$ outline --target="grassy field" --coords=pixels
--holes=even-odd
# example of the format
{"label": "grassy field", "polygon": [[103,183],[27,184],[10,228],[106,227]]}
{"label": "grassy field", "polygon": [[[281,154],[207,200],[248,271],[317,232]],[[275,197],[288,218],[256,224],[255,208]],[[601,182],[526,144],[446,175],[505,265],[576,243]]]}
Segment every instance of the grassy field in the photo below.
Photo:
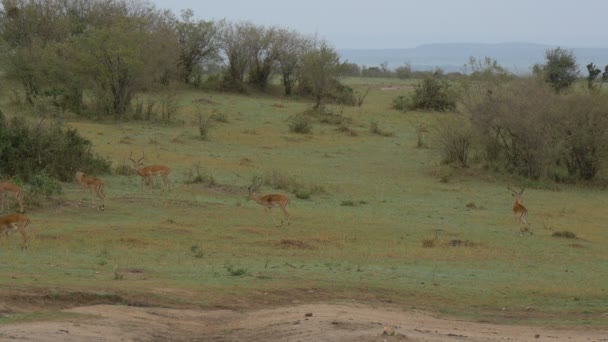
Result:
{"label": "grassy field", "polygon": [[[412,81],[347,79],[347,83],[360,90],[372,89],[362,107],[333,107],[334,111],[352,119],[350,127],[358,136],[347,135],[331,125],[315,124],[311,136],[288,132],[288,118],[310,107],[310,103],[262,95],[247,96],[180,90],[177,123],[168,125],[139,122],[115,123],[73,119],[67,123],[93,142],[96,152],[111,159],[114,166],[124,163],[131,152],[137,157],[145,150],[145,163],[170,165],[173,189],[163,193],[156,178],[154,190],[142,189],[138,175],[106,175],[106,209],[103,213],[90,206],[78,206],[78,200],[91,201],[76,183],[64,185],[64,195],[39,208],[29,208],[33,237],[29,250],[20,252],[18,234],[0,240],[0,297],[14,302],[55,304],[59,307],[80,303],[101,302],[176,306],[250,308],[290,303],[355,301],[429,311],[467,319],[530,324],[576,325],[606,325],[608,301],[607,192],[589,187],[561,187],[550,190],[529,185],[524,196],[534,236],[521,237],[511,214],[512,198],[506,186],[514,180],[473,170],[459,170],[439,165],[437,153],[430,148],[416,148],[417,128],[422,125],[430,130],[444,114],[419,112],[403,113],[391,109],[392,99],[411,90]],[[275,175],[291,178],[303,188],[321,189],[305,200],[290,195],[291,225],[276,228],[261,206],[245,198],[253,175]],[[224,114],[229,121],[215,124],[206,141],[200,139],[197,123],[197,114]],[[214,187],[186,183],[197,166],[218,183]],[[370,134],[371,120],[393,136]],[[577,239],[551,237],[555,231],[575,232]],[[275,208],[271,213],[278,220],[282,212]],[[261,192],[278,192],[267,186]]]}

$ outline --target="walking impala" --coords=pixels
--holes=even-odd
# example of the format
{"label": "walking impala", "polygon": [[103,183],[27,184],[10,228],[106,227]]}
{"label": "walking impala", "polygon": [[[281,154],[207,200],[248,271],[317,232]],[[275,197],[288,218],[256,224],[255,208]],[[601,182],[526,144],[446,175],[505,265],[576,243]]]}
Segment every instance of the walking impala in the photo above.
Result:
{"label": "walking impala", "polygon": [[[260,178],[258,185],[256,183],[256,179],[254,179],[253,184],[247,188],[249,193],[248,199],[252,199],[264,207],[267,213],[270,214],[270,209],[275,206],[281,208],[288,226],[289,224],[289,215],[285,207],[289,204],[289,199],[287,196],[280,194],[270,194],[259,196],[255,194],[262,182]],[[274,222],[276,227],[280,227],[279,226],[274,218],[270,215]],[[281,225],[282,225],[284,221],[281,221]]]}
{"label": "walking impala", "polygon": [[104,189],[105,183],[100,178],[86,176],[83,172],[78,171],[75,176],[78,181],[82,186],[84,191],[88,189],[93,192],[98,196],[102,204],[97,208],[103,212],[105,209],[104,199],[105,197]]}
{"label": "walking impala", "polygon": [[[1,206],[2,210],[4,210],[4,205],[5,195],[7,192],[10,193],[14,196],[20,207],[20,212],[22,213],[24,212],[23,199],[22,201],[23,196],[23,192],[22,188],[8,181],[0,182],[0,186]],[[7,200],[7,206],[10,211],[10,205]]]}
{"label": "walking impala", "polygon": [[514,216],[515,221],[520,224],[520,236],[523,236],[523,233],[527,231],[532,235],[529,225],[528,220],[528,211],[524,205],[523,206],[523,201],[522,196],[525,189],[523,188],[518,192],[514,190],[508,185],[508,190],[510,190],[515,200],[512,209]]}
{"label": "walking impala", "polygon": [[133,163],[132,169],[136,171],[138,175],[142,177],[142,189],[143,189],[144,181],[148,183],[152,190],[152,177],[157,176],[161,176],[163,180],[165,187],[169,188],[170,184],[168,177],[171,171],[169,167],[162,165],[157,165],[143,166],[141,162],[144,158],[144,154],[142,151],[142,157],[136,161],[132,159],[130,154],[129,160]]}
{"label": "walking impala", "polygon": [[22,244],[21,249],[27,249],[27,245],[28,237],[26,232],[26,228],[30,225],[30,221],[25,215],[19,214],[11,214],[13,215],[0,216],[0,234],[4,229],[8,242],[9,234],[10,230],[19,230],[22,236],[23,240]]}

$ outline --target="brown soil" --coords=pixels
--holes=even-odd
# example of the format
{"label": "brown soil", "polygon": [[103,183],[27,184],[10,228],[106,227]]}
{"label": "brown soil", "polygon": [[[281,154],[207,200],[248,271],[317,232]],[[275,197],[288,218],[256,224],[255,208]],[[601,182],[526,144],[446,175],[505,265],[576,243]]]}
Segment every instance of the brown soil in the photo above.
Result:
{"label": "brown soil", "polygon": [[51,321],[0,325],[0,341],[185,341],[384,341],[588,341],[608,341],[608,329],[556,329],[540,327],[500,325],[441,319],[420,312],[406,312],[354,304],[309,304],[250,311],[173,309],[116,305],[95,305],[66,309],[62,312],[86,314],[79,319],[67,314]]}

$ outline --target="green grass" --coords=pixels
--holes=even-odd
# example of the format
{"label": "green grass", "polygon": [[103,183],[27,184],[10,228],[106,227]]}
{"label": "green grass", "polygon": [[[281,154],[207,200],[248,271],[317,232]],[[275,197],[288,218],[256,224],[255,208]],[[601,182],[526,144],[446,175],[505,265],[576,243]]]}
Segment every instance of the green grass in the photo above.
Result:
{"label": "green grass", "polygon": [[[250,307],[309,301],[357,301],[397,305],[405,309],[417,308],[469,319],[532,324],[606,324],[608,301],[608,232],[606,228],[608,196],[604,191],[566,186],[557,191],[528,188],[524,199],[535,236],[522,238],[511,214],[512,199],[505,182],[492,176],[454,170],[448,182],[441,182],[442,168],[433,149],[416,149],[417,129],[421,124],[431,129],[444,114],[416,112],[402,113],[390,108],[392,99],[408,90],[381,90],[391,84],[409,86],[413,81],[365,79],[346,79],[356,89],[372,88],[362,107],[330,108],[353,120],[350,127],[359,134],[355,137],[336,132],[333,126],[316,124],[312,135],[289,133],[288,118],[309,108],[311,103],[258,94],[249,96],[180,91],[178,122],[169,126],[138,122],[116,123],[72,119],[68,124],[93,141],[95,150],[118,165],[131,153],[138,155],[145,151],[144,163],[170,165],[173,189],[163,193],[156,178],[154,190],[142,189],[139,176],[105,176],[107,197],[105,212],[75,205],[82,198],[92,198],[75,184],[66,184],[61,202],[51,201],[42,208],[28,208],[34,236],[28,251],[20,251],[18,234],[0,240],[0,294],[64,291],[117,293],[162,305],[213,307],[217,306]],[[276,170],[309,187],[316,186],[324,189],[304,200],[290,194],[291,225],[277,228],[261,206],[245,198],[253,175],[267,175]],[[197,114],[224,113],[228,122],[215,124],[205,142],[198,138]],[[184,184],[196,164],[213,175],[216,185]],[[395,134],[387,137],[368,132],[372,119]],[[558,230],[575,233],[578,240],[552,238]],[[450,246],[450,240],[472,241],[472,245]],[[270,214],[279,221],[283,215],[276,207]],[[425,239],[436,239],[433,247],[422,246]],[[259,192],[284,192],[265,186]],[[213,103],[192,102],[201,98],[212,98]],[[466,206],[473,201],[479,210]]]}

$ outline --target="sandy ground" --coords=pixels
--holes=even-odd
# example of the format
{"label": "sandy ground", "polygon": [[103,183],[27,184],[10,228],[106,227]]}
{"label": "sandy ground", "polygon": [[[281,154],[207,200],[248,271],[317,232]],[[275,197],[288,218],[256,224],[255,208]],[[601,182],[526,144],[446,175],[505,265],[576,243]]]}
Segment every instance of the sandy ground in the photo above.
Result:
{"label": "sandy ground", "polygon": [[360,305],[347,305],[311,304],[244,312],[228,310],[193,310],[133,307],[116,305],[96,305],[68,309],[63,311],[94,315],[82,318],[4,325],[0,326],[0,341],[182,341],[421,341],[608,341],[608,329],[552,329],[539,327],[499,325],[439,319],[422,313],[387,310]]}

